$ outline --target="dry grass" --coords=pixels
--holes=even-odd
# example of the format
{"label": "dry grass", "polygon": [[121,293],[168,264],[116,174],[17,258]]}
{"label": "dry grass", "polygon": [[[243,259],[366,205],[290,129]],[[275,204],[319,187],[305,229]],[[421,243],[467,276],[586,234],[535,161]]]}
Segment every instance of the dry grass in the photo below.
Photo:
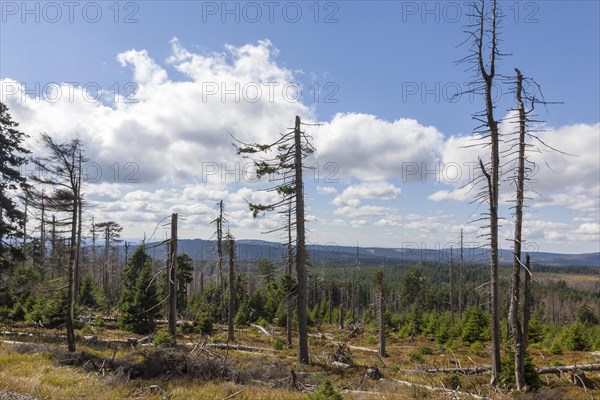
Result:
{"label": "dry grass", "polygon": [[[309,390],[328,377],[337,389],[348,389],[343,398],[372,399],[452,399],[449,393],[426,389],[422,385],[442,388],[447,382],[446,374],[425,374],[406,371],[426,368],[471,367],[488,363],[489,346],[475,351],[456,342],[449,348],[423,338],[402,339],[390,334],[388,342],[388,357],[381,359],[375,352],[377,346],[372,341],[373,332],[368,331],[355,338],[350,338],[334,326],[324,326],[319,330],[333,339],[310,337],[312,365],[305,366],[297,364],[295,348],[278,352],[253,352],[210,349],[218,362],[239,371],[238,383],[228,381],[195,379],[177,374],[163,374],[157,378],[128,380],[126,375],[113,370],[99,371],[95,368],[64,365],[64,345],[38,345],[20,349],[13,345],[0,344],[0,388],[48,399],[190,399],[258,399],[308,399],[308,394],[289,388],[292,368],[298,375],[299,381]],[[488,376],[459,377],[463,390],[497,399],[513,398],[539,400],[555,398],[576,399],[600,398],[600,390],[587,391],[568,382],[565,377],[547,376],[542,378],[545,385],[538,393],[519,396],[492,391],[488,385]],[[117,365],[141,364],[152,349],[119,345],[115,355],[114,345],[78,344],[78,352],[83,351],[88,356],[106,360],[114,359]],[[553,361],[567,365],[594,362],[590,354],[568,351],[559,357],[539,348],[531,351],[536,366],[548,365]],[[272,338],[252,328],[236,333],[236,344],[258,347],[271,348],[276,336],[283,337],[283,332],[274,332]],[[351,349],[351,357],[356,365],[346,369],[334,368],[329,361],[335,341],[366,348],[372,351]],[[120,339],[136,336],[123,332],[108,330],[97,330],[99,338]],[[368,366],[378,367],[386,380],[373,381],[363,376]],[[179,337],[179,343],[196,343],[201,339],[198,335]],[[596,381],[600,387],[600,374],[589,374]],[[218,332],[211,340],[216,341],[222,340],[222,335]],[[412,386],[401,384],[395,381],[412,382]]]}

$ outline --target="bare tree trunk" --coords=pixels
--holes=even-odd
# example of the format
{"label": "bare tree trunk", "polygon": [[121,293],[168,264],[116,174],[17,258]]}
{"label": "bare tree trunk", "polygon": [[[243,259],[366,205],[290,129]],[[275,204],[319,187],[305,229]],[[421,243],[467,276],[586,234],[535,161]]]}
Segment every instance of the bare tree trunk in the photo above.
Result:
{"label": "bare tree trunk", "polygon": [[295,210],[296,216],[296,266],[298,291],[297,296],[298,336],[299,362],[302,364],[309,364],[308,334],[307,319],[307,282],[306,259],[305,227],[303,183],[302,151],[301,140],[300,117],[296,116],[295,125],[295,196],[296,206]]}
{"label": "bare tree trunk", "polygon": [[93,282],[96,283],[98,282],[96,261],[96,227],[95,223],[94,216],[92,216],[92,259],[91,263],[92,269],[92,274]]}
{"label": "bare tree trunk", "polygon": [[453,249],[454,248],[450,247],[450,257],[449,272],[450,298],[450,302],[451,320],[453,324],[454,322],[454,306],[453,297],[454,293],[453,280]]}
{"label": "bare tree trunk", "polygon": [[47,272],[45,270],[46,252],[46,237],[45,214],[45,197],[44,190],[42,190],[41,203],[41,216],[40,239],[40,269],[43,275]]}
{"label": "bare tree trunk", "polygon": [[219,216],[217,220],[217,241],[218,261],[218,265],[219,283],[221,291],[220,301],[221,309],[221,320],[224,321],[225,319],[225,284],[223,274],[223,253],[222,240],[223,234],[222,230],[223,214],[223,203],[222,199],[219,203]]}
{"label": "bare tree trunk", "polygon": [[103,279],[103,287],[105,296],[107,300],[110,298],[110,293],[108,273],[109,265],[109,258],[110,238],[109,227],[108,224],[105,228],[105,239],[104,254],[103,273],[102,271]]}
{"label": "bare tree trunk", "polygon": [[235,304],[235,240],[230,237],[228,241],[229,249],[229,299],[228,322],[228,335],[227,342],[232,342],[235,340],[234,335],[234,326]]}
{"label": "bare tree trunk", "polygon": [[201,295],[204,291],[204,275],[203,271],[200,271],[200,293]]}
{"label": "bare tree trunk", "polygon": [[339,326],[342,331],[344,328],[344,304],[342,303],[340,303],[339,310]]}
{"label": "bare tree trunk", "polygon": [[380,291],[379,296],[379,347],[378,354],[382,357],[386,357],[386,344],[385,321],[385,294],[384,273],[382,268],[381,272],[381,276],[379,280]]}
{"label": "bare tree trunk", "polygon": [[76,196],[77,196],[78,210],[77,238],[74,283],[75,298],[74,300],[76,305],[78,303],[79,293],[79,286],[81,270],[81,264],[80,266],[81,256],[81,247],[82,225],[82,202],[81,187],[82,181],[81,177],[82,173],[82,158],[81,151],[80,149],[78,160],[77,187]]}
{"label": "bare tree trunk", "polygon": [[522,236],[522,220],[524,196],[525,164],[525,145],[526,123],[526,114],[522,97],[522,85],[523,77],[520,71],[516,68],[517,78],[516,99],[518,104],[519,122],[519,146],[516,189],[515,224],[513,255],[513,265],[511,283],[509,315],[510,326],[513,338],[515,363],[515,381],[517,390],[522,390],[525,384],[524,371],[524,354],[519,313],[520,280],[521,258]]}
{"label": "bare tree trunk", "polygon": [[[22,248],[23,256],[22,265],[24,268],[26,263],[27,257],[27,251],[26,247],[27,239],[27,224],[28,204],[29,200],[28,197],[28,193],[26,190],[25,195],[25,207],[23,217],[23,239]],[[10,276],[12,276],[12,269],[10,272]]]}
{"label": "bare tree trunk", "polygon": [[[293,312],[293,308],[292,293],[287,292],[286,295],[286,346],[288,349],[292,347],[292,338],[293,334],[292,329]],[[288,207],[288,237],[287,258],[287,262],[286,271],[291,277],[292,271],[293,260],[292,239],[292,223],[291,218],[292,208],[290,203]]]}
{"label": "bare tree trunk", "polygon": [[[52,250],[51,257],[52,261],[54,261],[55,261],[57,248],[56,225],[56,219],[55,215],[52,215],[52,223],[51,238],[51,242]],[[57,265],[53,262],[52,262],[52,273],[51,275],[53,279],[56,276],[54,275]],[[60,271],[56,271],[58,276],[59,272]]]}
{"label": "bare tree trunk", "polygon": [[332,318],[333,307],[332,292],[332,283],[329,283],[328,286],[328,323],[331,325],[333,323]]}
{"label": "bare tree trunk", "polygon": [[177,224],[178,214],[174,213],[173,212],[171,220],[171,236],[169,254],[170,258],[169,279],[169,292],[168,315],[168,324],[169,334],[176,340],[177,299],[177,276],[176,272],[177,266]]}
{"label": "bare tree trunk", "polygon": [[[486,13],[485,8],[485,0],[482,0],[479,18],[479,29],[476,42],[478,48],[477,55],[477,61],[480,73],[483,80],[485,91],[485,115],[491,141],[490,171],[488,172],[480,158],[480,166],[487,183],[489,207],[490,248],[491,256],[490,264],[491,290],[490,296],[492,328],[491,337],[491,384],[496,384],[501,365],[500,350],[499,288],[498,265],[498,210],[499,188],[499,137],[498,124],[494,116],[494,105],[492,96],[493,82],[495,75],[495,63],[497,52],[497,11],[496,0],[493,0],[491,18],[491,30],[485,30]],[[490,50],[490,59],[487,63],[483,60],[485,32],[489,32],[491,41]],[[487,64],[489,72],[485,69]]]}
{"label": "bare tree trunk", "polygon": [[76,292],[75,291],[76,286],[75,282],[76,276],[76,250],[78,211],[78,199],[75,194],[72,206],[71,237],[70,248],[68,289],[67,304],[66,327],[67,344],[69,352],[75,352],[74,317],[74,309]]}
{"label": "bare tree trunk", "polygon": [[459,277],[459,298],[458,303],[459,301],[458,309],[459,315],[459,319],[462,319],[463,306],[463,249],[463,229],[461,228],[460,251]]}
{"label": "bare tree trunk", "polygon": [[528,253],[526,256],[526,264],[525,262],[526,270],[525,275],[524,290],[523,331],[523,335],[522,339],[523,345],[523,350],[524,352],[528,349],[529,331],[529,323],[531,312],[531,301],[530,282],[531,274],[530,257]]}

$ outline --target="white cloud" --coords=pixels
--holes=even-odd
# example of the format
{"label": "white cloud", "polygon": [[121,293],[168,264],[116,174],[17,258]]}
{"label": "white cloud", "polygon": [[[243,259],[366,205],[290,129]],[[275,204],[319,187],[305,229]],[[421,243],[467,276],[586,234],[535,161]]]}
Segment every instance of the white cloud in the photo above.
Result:
{"label": "white cloud", "polygon": [[338,192],[336,188],[328,186],[317,186],[317,188],[316,189],[319,194],[334,194]]}
{"label": "white cloud", "polygon": [[[97,220],[118,220],[133,237],[151,231],[160,220],[172,212],[182,214],[182,229],[187,232],[210,232],[209,222],[216,217],[216,202],[223,200],[236,236],[257,238],[260,232],[282,225],[278,213],[268,213],[256,219],[252,218],[247,202],[268,203],[278,200],[275,193],[261,192],[267,183],[251,184],[248,166],[232,149],[230,133],[247,142],[267,142],[291,125],[294,115],[300,115],[304,121],[315,122],[317,110],[285,97],[282,87],[295,81],[296,72],[277,61],[278,50],[267,40],[237,47],[228,45],[220,52],[198,54],[187,49],[174,38],[166,66],[155,60],[148,51],[129,49],[115,56],[122,67],[129,69],[139,90],[130,103],[120,96],[115,103],[108,102],[106,91],[101,101],[86,100],[80,89],[65,83],[58,88],[63,97],[54,102],[40,101],[20,92],[5,97],[12,116],[31,137],[26,144],[36,155],[41,151],[36,135],[44,130],[60,142],[81,137],[92,164],[85,167],[91,177],[85,187],[87,199],[97,207],[91,209]],[[408,118],[387,121],[370,114],[340,113],[318,126],[305,126],[317,150],[314,161],[319,164],[319,173],[349,185],[342,189],[331,182],[321,181],[306,187],[333,198],[329,204],[308,191],[310,211],[307,218],[314,225],[332,227],[327,235],[337,234],[354,242],[358,233],[379,240],[377,234],[385,227],[385,233],[397,239],[412,234],[420,240],[456,235],[457,226],[467,222],[462,218],[440,215],[400,215],[392,203],[402,194],[398,184],[427,182],[431,194],[405,190],[402,199],[412,212],[425,213],[419,209],[426,198],[444,208],[443,201],[471,202],[479,189],[464,185],[478,172],[477,157],[487,160],[487,150],[472,147],[474,135],[444,137],[438,129]],[[538,134],[549,144],[575,156],[569,156],[543,149],[529,157],[538,165],[529,188],[542,194],[527,202],[539,212],[569,211],[563,222],[543,221],[552,217],[537,215],[538,220],[526,219],[526,236],[551,243],[598,240],[600,201],[600,124],[575,124],[552,128]],[[508,182],[502,181],[502,201],[512,198],[514,189]],[[18,87],[18,82],[2,79],[1,88]],[[465,227],[465,232],[482,233],[475,223]],[[167,72],[175,69],[184,79],[173,80]],[[511,237],[510,223],[505,223],[503,237]],[[362,228],[349,235],[342,227]],[[259,99],[250,98],[258,87],[261,91]],[[509,215],[508,204],[504,204],[503,213]],[[325,222],[326,213],[336,218]],[[237,93],[224,95],[223,88]]]}
{"label": "white cloud", "polygon": [[392,122],[379,119],[375,115],[353,113],[341,114],[335,115],[331,121],[311,129],[317,151],[317,159],[321,162],[332,162],[338,166],[338,173],[340,177],[348,178],[355,177],[361,180],[370,181],[377,181],[398,175],[407,164],[415,163],[419,164],[424,163],[433,164],[437,158],[443,142],[443,135],[433,127],[423,126],[413,119],[399,119]]}
{"label": "white cloud", "polygon": [[361,184],[351,185],[344,189],[342,193],[335,198],[332,202],[334,205],[341,206],[343,205],[358,206],[361,199],[371,199],[388,200],[395,199],[400,194],[401,189],[387,182],[366,182]]}
{"label": "white cloud", "polygon": [[363,205],[357,207],[351,206],[341,207],[334,210],[334,215],[340,215],[348,217],[360,217],[375,216],[384,215],[392,210],[386,207],[369,205]]}
{"label": "white cloud", "polygon": [[354,220],[350,221],[351,226],[355,228],[361,227],[366,225],[367,224],[367,220],[363,219],[359,220]]}
{"label": "white cloud", "polygon": [[[312,118],[312,110],[300,102],[286,97],[282,87],[294,80],[294,74],[274,61],[276,51],[268,41],[236,47],[227,45],[228,56],[216,53],[204,55],[191,53],[182,47],[177,40],[173,40],[170,63],[187,77],[189,81],[171,81],[165,71],[146,50],[129,50],[119,54],[116,59],[124,66],[131,65],[133,69],[133,80],[140,90],[131,98],[136,102],[126,102],[121,98],[114,104],[104,104],[98,101],[86,101],[79,89],[63,83],[62,96],[55,102],[38,101],[19,91],[9,96],[1,93],[2,98],[6,97],[13,118],[21,122],[21,129],[32,136],[27,145],[35,151],[40,149],[34,138],[43,130],[61,142],[76,137],[81,138],[86,148],[88,157],[101,167],[101,181],[114,181],[115,172],[110,168],[117,162],[121,181],[129,172],[141,183],[155,183],[200,181],[229,182],[242,180],[239,174],[231,173],[242,160],[235,154],[230,133],[243,140],[261,142],[271,140],[292,123],[294,114],[307,119]],[[243,91],[244,85],[259,86],[263,91],[256,101]],[[2,82],[2,90],[14,83],[18,89],[18,83],[5,78]],[[237,100],[234,95],[222,97],[226,90],[232,90],[239,95]],[[65,95],[71,91],[75,93],[72,97]]]}

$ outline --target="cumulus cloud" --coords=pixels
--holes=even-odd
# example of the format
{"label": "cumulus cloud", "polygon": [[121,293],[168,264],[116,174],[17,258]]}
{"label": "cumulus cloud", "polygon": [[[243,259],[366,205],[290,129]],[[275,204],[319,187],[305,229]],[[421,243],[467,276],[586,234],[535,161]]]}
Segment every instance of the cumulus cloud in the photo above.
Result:
{"label": "cumulus cloud", "polygon": [[371,199],[388,200],[395,199],[400,194],[401,189],[390,183],[386,182],[366,182],[360,184],[352,185],[345,188],[341,194],[337,196],[332,202],[335,205],[339,206],[346,205],[355,206],[359,205],[361,199]]}
{"label": "cumulus cloud", "polygon": [[[279,65],[275,60],[276,50],[269,41],[264,41],[239,47],[227,46],[225,53],[194,54],[182,47],[178,40],[171,41],[172,49],[168,62],[188,79],[174,82],[146,50],[127,50],[117,55],[117,60],[123,67],[132,66],[133,80],[138,90],[129,102],[119,97],[114,105],[87,99],[80,93],[83,88],[71,87],[66,83],[62,85],[62,96],[56,102],[38,101],[21,92],[18,82],[2,80],[2,89],[13,83],[17,92],[9,96],[4,93],[13,117],[21,123],[21,128],[32,136],[28,147],[39,150],[39,145],[34,141],[38,133],[44,131],[59,140],[67,141],[74,137],[81,138],[86,147],[88,157],[101,167],[101,181],[109,181],[115,176],[108,168],[118,162],[121,176],[135,169],[134,178],[140,183],[206,181],[241,180],[226,172],[235,169],[240,160],[233,151],[231,134],[242,140],[261,142],[271,140],[291,123],[295,114],[307,119],[313,118],[311,109],[282,89],[295,81],[293,72]],[[205,173],[215,164],[219,165],[216,173]],[[262,91],[258,95],[248,93],[251,88],[258,88]],[[132,166],[127,172],[125,163]],[[72,90],[75,94],[67,97]]]}
{"label": "cumulus cloud", "polygon": [[[118,220],[132,236],[140,237],[173,211],[182,214],[181,229],[186,233],[211,231],[209,224],[216,216],[216,202],[223,200],[238,236],[256,238],[262,232],[281,225],[281,216],[271,212],[255,220],[248,209],[248,202],[267,203],[277,200],[276,193],[259,191],[266,184],[252,185],[252,168],[235,154],[230,134],[246,142],[269,142],[290,126],[296,114],[308,122],[317,122],[316,110],[303,104],[296,96],[295,72],[278,61],[278,51],[269,40],[239,46],[225,45],[221,52],[192,52],[174,37],[166,62],[143,49],[124,49],[115,59],[130,76],[137,90],[130,96],[111,99],[105,91],[96,99],[81,88],[62,83],[54,89],[55,102],[37,99],[20,90],[20,83],[8,78],[2,80],[0,97],[7,102],[12,116],[31,137],[25,145],[37,155],[41,150],[36,134],[46,132],[61,142],[77,137],[83,141],[90,162],[84,166],[86,199],[95,205],[92,211],[97,220]],[[394,204],[400,195],[418,209],[425,198],[439,204],[446,201],[469,203],[479,189],[467,184],[478,173],[477,158],[487,159],[487,150],[470,147],[479,138],[474,135],[444,135],[437,129],[409,118],[399,118],[389,121],[368,113],[338,113],[328,121],[303,128],[312,138],[317,151],[312,159],[324,175],[333,172],[335,181],[306,182],[307,189],[322,195],[310,202],[307,219],[314,225],[327,225],[344,237],[343,227],[351,226],[375,239],[384,226],[386,233],[397,239],[405,232],[420,238],[453,235],[463,219],[441,215],[400,215]],[[526,235],[552,242],[564,240],[598,241],[600,200],[600,124],[574,124],[548,128],[539,134],[550,145],[575,156],[569,156],[545,149],[538,143],[539,152],[529,155],[537,167],[528,188],[533,198],[528,204],[540,212],[552,208],[569,209],[568,223],[539,219],[526,222]],[[429,191],[418,190],[420,198],[412,198],[397,185],[427,182]],[[512,198],[513,188],[506,179],[502,184],[502,201]],[[464,230],[474,234],[481,233],[478,227],[467,225]],[[502,237],[510,238],[510,224],[506,224]],[[510,128],[503,123],[501,132],[508,133]],[[177,80],[168,74],[177,70]]]}
{"label": "cumulus cloud", "polygon": [[391,122],[380,119],[373,115],[354,113],[341,113],[334,116],[332,120],[321,125],[311,130],[317,150],[317,159],[335,163],[339,168],[339,176],[346,178],[354,177],[366,181],[378,181],[396,176],[408,164],[434,163],[437,158],[443,142],[443,135],[436,128],[422,125],[413,119],[399,119]]}
{"label": "cumulus cloud", "polygon": [[319,194],[334,194],[338,192],[336,188],[329,186],[317,186],[317,188],[316,189]]}

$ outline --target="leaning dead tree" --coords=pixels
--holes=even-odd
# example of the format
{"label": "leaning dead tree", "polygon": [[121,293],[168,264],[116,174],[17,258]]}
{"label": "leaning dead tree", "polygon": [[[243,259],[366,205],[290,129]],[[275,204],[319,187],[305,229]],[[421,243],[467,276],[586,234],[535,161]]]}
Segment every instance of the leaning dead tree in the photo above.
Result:
{"label": "leaning dead tree", "polygon": [[500,343],[499,290],[498,263],[499,259],[498,248],[498,220],[500,165],[500,137],[498,123],[494,114],[493,86],[496,75],[496,59],[501,55],[498,49],[498,37],[499,11],[496,4],[496,0],[492,0],[491,10],[486,9],[486,0],[481,0],[480,4],[473,4],[472,8],[476,22],[468,27],[469,40],[473,44],[469,55],[458,62],[467,62],[477,77],[470,91],[483,96],[485,107],[483,111],[474,115],[474,119],[481,123],[473,132],[483,141],[479,145],[490,149],[490,160],[485,162],[479,157],[480,175],[474,179],[474,183],[483,182],[485,189],[477,195],[476,200],[488,204],[488,213],[481,218],[489,223],[484,227],[489,229],[490,257],[490,286],[492,331],[491,336],[491,383],[496,385],[501,364],[500,359]]}
{"label": "leaning dead tree", "polygon": [[[258,178],[269,176],[274,185],[266,191],[278,193],[278,198],[269,204],[258,204],[248,203],[254,217],[263,212],[277,210],[282,213],[287,213],[293,202],[294,219],[293,224],[296,229],[295,261],[297,281],[297,287],[298,353],[299,362],[305,364],[309,363],[308,332],[307,322],[308,290],[307,261],[304,206],[303,168],[303,159],[313,153],[315,149],[310,142],[310,137],[301,130],[301,119],[297,116],[295,120],[295,125],[274,142],[267,144],[247,144],[236,140],[235,146],[238,154],[253,160]],[[284,231],[289,224],[271,232],[279,230]],[[257,154],[262,153],[266,155],[262,157]]]}

